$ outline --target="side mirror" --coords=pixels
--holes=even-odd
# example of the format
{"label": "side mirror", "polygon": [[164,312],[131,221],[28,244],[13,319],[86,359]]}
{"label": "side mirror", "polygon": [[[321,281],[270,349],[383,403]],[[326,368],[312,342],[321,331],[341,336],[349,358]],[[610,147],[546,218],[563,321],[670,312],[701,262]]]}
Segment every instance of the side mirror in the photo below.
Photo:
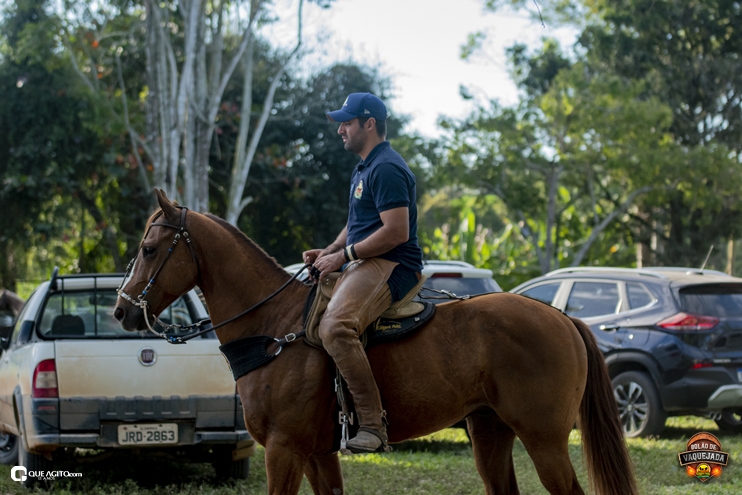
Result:
{"label": "side mirror", "polygon": [[3,351],[8,349],[10,342],[10,338],[8,337],[4,337],[0,338],[0,347]]}

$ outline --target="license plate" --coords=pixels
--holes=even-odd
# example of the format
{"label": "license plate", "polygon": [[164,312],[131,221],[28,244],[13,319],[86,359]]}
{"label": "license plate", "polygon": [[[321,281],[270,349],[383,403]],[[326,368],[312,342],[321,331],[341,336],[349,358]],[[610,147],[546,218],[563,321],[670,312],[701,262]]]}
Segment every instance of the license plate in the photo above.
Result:
{"label": "license plate", "polygon": [[173,423],[162,423],[158,424],[148,424],[118,425],[118,440],[120,445],[136,445],[159,444],[174,444],[178,442],[178,431],[177,424]]}

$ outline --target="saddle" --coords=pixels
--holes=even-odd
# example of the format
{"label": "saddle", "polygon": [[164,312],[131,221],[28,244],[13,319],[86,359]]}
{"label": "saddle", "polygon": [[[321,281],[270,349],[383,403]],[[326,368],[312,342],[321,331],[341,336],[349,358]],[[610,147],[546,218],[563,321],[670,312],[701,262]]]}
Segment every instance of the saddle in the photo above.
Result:
{"label": "saddle", "polygon": [[[369,325],[361,335],[361,341],[365,348],[384,341],[397,339],[407,335],[428,321],[435,314],[435,305],[429,302],[412,301],[420,292],[427,277],[421,274],[421,279],[402,299],[394,303],[375,321]],[[306,332],[303,340],[316,348],[324,348],[319,335],[319,324],[332,297],[336,283],[342,274],[337,272],[327,276],[323,282],[313,285],[305,305],[304,318],[304,328]]]}

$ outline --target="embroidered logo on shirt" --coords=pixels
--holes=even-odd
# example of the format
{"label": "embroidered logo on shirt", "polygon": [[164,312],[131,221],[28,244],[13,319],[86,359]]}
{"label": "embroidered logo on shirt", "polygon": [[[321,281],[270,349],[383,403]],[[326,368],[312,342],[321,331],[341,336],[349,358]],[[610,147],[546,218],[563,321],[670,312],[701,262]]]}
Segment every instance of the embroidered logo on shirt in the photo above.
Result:
{"label": "embroidered logo on shirt", "polygon": [[363,181],[361,180],[357,186],[354,193],[354,197],[357,199],[361,199],[363,191]]}

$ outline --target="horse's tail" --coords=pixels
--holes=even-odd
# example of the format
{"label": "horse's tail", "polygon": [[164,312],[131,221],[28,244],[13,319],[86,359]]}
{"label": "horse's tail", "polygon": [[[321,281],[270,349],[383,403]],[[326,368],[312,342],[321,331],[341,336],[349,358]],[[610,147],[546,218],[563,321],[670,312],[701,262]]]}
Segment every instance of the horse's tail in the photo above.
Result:
{"label": "horse's tail", "polygon": [[624,438],[618,410],[606,364],[589,327],[579,319],[570,318],[582,337],[587,349],[588,368],[586,388],[581,403],[579,413],[584,455],[587,464],[589,481],[593,492],[600,495],[634,495],[638,494],[633,472],[633,467]]}

